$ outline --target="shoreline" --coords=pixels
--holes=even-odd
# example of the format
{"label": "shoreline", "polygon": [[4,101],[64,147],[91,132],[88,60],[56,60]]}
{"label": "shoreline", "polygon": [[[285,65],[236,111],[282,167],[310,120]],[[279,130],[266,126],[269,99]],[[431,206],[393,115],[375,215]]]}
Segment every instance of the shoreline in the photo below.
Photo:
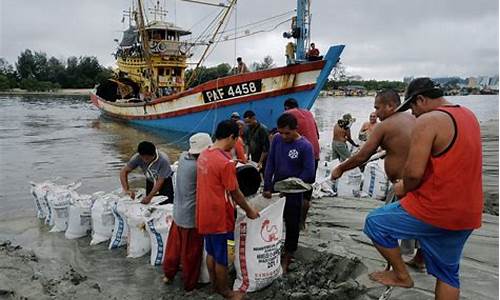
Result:
{"label": "shoreline", "polygon": [[52,91],[30,91],[19,89],[14,89],[12,90],[4,91],[0,91],[0,95],[7,95],[26,96],[39,95],[62,96],[86,96],[90,94],[93,89],[60,89]]}

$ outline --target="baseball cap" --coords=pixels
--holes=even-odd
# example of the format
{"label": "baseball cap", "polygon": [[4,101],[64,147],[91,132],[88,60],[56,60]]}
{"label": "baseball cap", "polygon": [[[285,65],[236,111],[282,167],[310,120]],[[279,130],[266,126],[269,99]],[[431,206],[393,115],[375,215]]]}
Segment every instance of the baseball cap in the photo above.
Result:
{"label": "baseball cap", "polygon": [[419,95],[426,93],[426,94],[432,92],[433,96],[437,96],[432,98],[442,97],[443,93],[438,84],[434,83],[430,78],[426,77],[420,77],[422,78],[417,78],[411,81],[408,86],[405,92],[405,96],[404,100],[396,110],[398,112],[407,111],[410,107],[411,102]]}
{"label": "baseball cap", "polygon": [[188,151],[188,153],[193,154],[199,154],[204,150],[210,146],[212,145],[212,140],[209,134],[205,133],[197,133],[190,137],[189,142],[190,147]]}
{"label": "baseball cap", "polygon": [[240,114],[238,112],[234,112],[231,114],[231,118],[236,118],[240,119]]}

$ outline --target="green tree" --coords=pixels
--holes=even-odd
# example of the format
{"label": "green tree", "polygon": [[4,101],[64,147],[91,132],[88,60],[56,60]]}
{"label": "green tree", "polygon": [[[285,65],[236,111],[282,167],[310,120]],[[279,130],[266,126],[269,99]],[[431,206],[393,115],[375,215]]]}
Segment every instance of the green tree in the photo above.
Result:
{"label": "green tree", "polygon": [[17,74],[13,67],[8,62],[6,59],[0,57],[0,90],[6,90],[14,88],[18,86],[17,81]]}
{"label": "green tree", "polygon": [[265,70],[273,68],[276,66],[271,56],[265,56],[263,60],[260,62],[254,62],[252,65],[252,69],[256,71]]}

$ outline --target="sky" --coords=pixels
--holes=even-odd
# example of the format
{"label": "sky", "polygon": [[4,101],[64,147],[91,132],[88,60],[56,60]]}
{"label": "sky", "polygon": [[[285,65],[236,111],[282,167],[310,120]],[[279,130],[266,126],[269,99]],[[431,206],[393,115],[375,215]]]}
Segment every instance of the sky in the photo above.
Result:
{"label": "sky", "polygon": [[[320,51],[325,52],[330,45],[346,44],[341,60],[349,75],[360,75],[363,79],[400,80],[407,76],[460,76],[497,75],[499,71],[499,0],[311,0],[312,21],[311,37]],[[71,56],[96,56],[102,65],[115,66],[112,54],[116,48],[115,39],[121,39],[121,32],[129,23],[122,23],[122,11],[131,6],[131,0],[1,0],[0,5],[0,55],[14,65],[20,52],[26,49],[41,51],[61,59]],[[290,30],[288,21],[271,30],[278,23],[287,19],[289,14],[262,28],[270,31],[233,41],[221,42],[206,61],[207,67],[225,62],[235,65],[235,56],[240,56],[249,64],[270,55],[279,66],[285,64],[284,47],[290,40],[282,38],[282,32]],[[229,21],[226,30],[275,16],[293,10],[296,4],[296,0],[239,0],[236,10]],[[220,8],[190,3],[180,0],[167,0],[167,20],[193,32],[192,38],[197,37]],[[147,5],[152,6],[153,0],[143,0]],[[251,28],[250,33],[257,29]]]}

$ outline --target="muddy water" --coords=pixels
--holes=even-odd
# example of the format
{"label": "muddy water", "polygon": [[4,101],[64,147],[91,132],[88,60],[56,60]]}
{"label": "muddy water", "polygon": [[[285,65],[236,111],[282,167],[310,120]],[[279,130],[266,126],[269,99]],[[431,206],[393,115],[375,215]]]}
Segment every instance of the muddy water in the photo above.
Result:
{"label": "muddy water", "polygon": [[[18,288],[46,291],[48,285],[40,285],[38,280],[27,279],[26,275],[43,270],[46,282],[67,282],[62,279],[71,275],[71,268],[87,277],[88,285],[71,285],[65,290],[61,284],[52,289],[62,289],[54,295],[62,298],[82,296],[80,288],[99,285],[99,289],[93,288],[88,297],[94,297],[95,291],[103,298],[136,299],[184,297],[177,281],[172,288],[161,285],[161,269],[149,266],[147,257],[136,259],[125,259],[125,249],[109,251],[105,245],[89,246],[89,238],[67,241],[63,235],[47,233],[48,228],[40,224],[35,217],[31,196],[29,192],[29,181],[40,181],[59,177],[58,182],[69,182],[77,180],[82,182],[81,193],[89,193],[100,190],[111,191],[119,187],[118,172],[127,159],[134,153],[137,143],[143,140],[151,140],[174,161],[187,144],[187,136],[182,134],[134,127],[103,118],[88,102],[87,97],[10,97],[0,96],[0,159],[2,168],[0,174],[0,239],[6,239],[33,250],[39,262],[13,261],[3,261],[7,257],[0,253],[2,266],[10,267],[9,272],[0,271],[0,291],[8,284]],[[458,97],[455,102],[471,107],[486,128],[485,151],[485,188],[496,202],[490,206],[498,212],[498,96]],[[349,111],[357,119],[352,132],[357,132],[362,122],[370,112],[373,100],[369,98],[323,98],[318,100],[313,110],[324,139],[329,140],[333,122]],[[194,294],[200,299],[207,297],[208,287]],[[142,184],[142,175],[136,172],[133,177],[137,184]],[[20,267],[15,266],[20,263],[29,270],[22,271]],[[35,267],[28,267],[33,264],[40,264]],[[9,281],[2,280],[8,277]]]}

